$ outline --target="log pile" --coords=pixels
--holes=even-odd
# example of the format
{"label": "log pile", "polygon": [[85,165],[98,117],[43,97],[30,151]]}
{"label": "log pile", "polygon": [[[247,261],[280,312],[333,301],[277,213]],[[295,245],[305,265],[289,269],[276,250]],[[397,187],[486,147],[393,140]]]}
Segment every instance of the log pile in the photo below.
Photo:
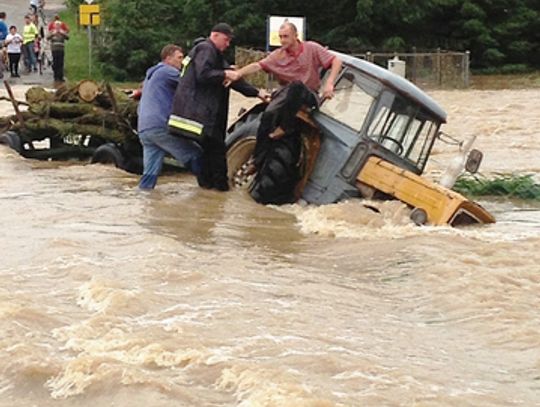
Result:
{"label": "log pile", "polygon": [[[14,98],[8,83],[4,82],[10,98],[1,98],[12,101],[16,114],[12,116],[0,118],[0,133],[10,130],[20,135],[22,143],[29,143],[49,138],[51,146],[62,146],[67,139],[72,140],[76,137],[92,139],[91,148],[107,142],[123,143],[136,141],[137,106],[138,102],[130,98],[122,91],[113,89],[108,83],[100,84],[86,79],[70,87],[65,86],[55,91],[49,91],[41,87],[32,87],[25,93],[25,101],[19,101]],[[27,106],[26,111],[21,111],[20,106]]]}

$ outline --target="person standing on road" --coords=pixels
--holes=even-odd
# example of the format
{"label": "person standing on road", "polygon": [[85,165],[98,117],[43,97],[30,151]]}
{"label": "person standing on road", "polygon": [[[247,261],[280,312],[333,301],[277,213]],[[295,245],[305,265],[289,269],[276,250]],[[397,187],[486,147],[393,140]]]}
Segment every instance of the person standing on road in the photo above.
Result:
{"label": "person standing on road", "polygon": [[50,42],[53,62],[52,66],[54,75],[54,82],[64,82],[64,65],[65,45],[65,41],[69,39],[68,33],[58,18],[55,22],[53,22],[48,34],[47,33],[47,38]]}
{"label": "person standing on road", "polygon": [[5,41],[7,48],[9,63],[9,67],[11,76],[16,78],[20,77],[18,70],[21,54],[21,50],[23,39],[21,35],[17,31],[16,26],[10,26],[8,35]]}
{"label": "person standing on road", "polygon": [[68,25],[65,22],[61,21],[59,14],[55,15],[53,21],[52,21],[48,24],[47,29],[49,32],[55,30],[59,29],[65,32],[65,33],[69,33],[70,30]]}
{"label": "person standing on road", "polygon": [[22,49],[24,57],[25,65],[28,73],[30,73],[32,70],[37,71],[36,61],[34,51],[33,49],[35,36],[38,34],[38,29],[32,21],[32,17],[29,15],[24,16],[25,24],[23,31],[23,45]]}
{"label": "person standing on road", "polygon": [[169,153],[179,162],[196,175],[200,174],[201,166],[200,162],[201,150],[194,142],[173,136],[169,132],[167,124],[172,107],[173,97],[179,81],[179,71],[184,56],[182,48],[172,44],[164,46],[161,52],[161,62],[147,70],[143,86],[142,93],[138,109],[138,128],[139,136],[143,149],[143,173],[139,185],[139,189],[153,189],[157,182],[158,177],[161,171],[165,154]]}
{"label": "person standing on road", "polygon": [[[227,23],[219,23],[212,28],[209,38],[197,44],[191,51],[185,61],[181,78],[175,94],[172,114],[169,121],[170,130],[185,137],[198,140],[203,148],[202,165],[202,171],[197,177],[198,185],[204,188],[226,191],[229,189],[227,174],[226,149],[224,141],[228,115],[228,105],[229,91],[225,84],[239,79],[236,72],[230,68],[224,57],[223,53],[229,46],[233,36],[233,29]],[[266,92],[256,88],[244,81],[232,83],[232,88],[248,97],[259,97],[266,100]]]}
{"label": "person standing on road", "polygon": [[0,79],[4,78],[3,77],[3,73],[5,68],[4,54],[5,40],[8,34],[8,30],[7,25],[5,22],[6,14],[5,12],[0,12]]}
{"label": "person standing on road", "polygon": [[6,13],[4,12],[0,12],[0,44],[3,40],[4,41],[8,34],[8,27],[5,21],[6,17]]}

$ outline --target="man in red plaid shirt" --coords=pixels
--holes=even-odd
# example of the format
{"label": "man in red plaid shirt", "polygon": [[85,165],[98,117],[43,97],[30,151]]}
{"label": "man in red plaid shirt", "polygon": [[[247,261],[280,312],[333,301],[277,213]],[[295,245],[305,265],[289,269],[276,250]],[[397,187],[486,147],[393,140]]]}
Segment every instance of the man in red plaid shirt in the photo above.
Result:
{"label": "man in red plaid shirt", "polygon": [[276,76],[281,86],[286,85],[295,81],[300,81],[312,91],[317,93],[321,84],[320,77],[321,69],[331,69],[330,73],[321,92],[321,99],[332,98],[334,94],[334,82],[341,68],[342,61],[321,45],[313,41],[301,42],[295,25],[286,21],[279,29],[279,35],[281,47],[260,61],[251,64],[237,71],[242,77],[263,70]]}
{"label": "man in red plaid shirt", "polygon": [[[342,60],[320,44],[312,41],[300,42],[295,25],[287,21],[281,25],[279,32],[281,47],[259,61],[248,65],[237,71],[240,77],[263,70],[274,75],[282,87],[272,94],[272,99],[261,118],[260,124],[257,132],[257,140],[254,153],[254,158],[247,172],[248,174],[260,171],[271,151],[276,146],[275,142],[285,136],[292,137],[299,135],[299,127],[296,115],[302,107],[317,108],[322,100],[333,98],[334,94],[334,83],[341,69]],[[285,191],[280,199],[272,201],[258,200],[264,203],[284,203],[295,199],[290,191]],[[321,71],[330,69],[330,71],[321,90]],[[283,186],[282,190],[291,189]]]}

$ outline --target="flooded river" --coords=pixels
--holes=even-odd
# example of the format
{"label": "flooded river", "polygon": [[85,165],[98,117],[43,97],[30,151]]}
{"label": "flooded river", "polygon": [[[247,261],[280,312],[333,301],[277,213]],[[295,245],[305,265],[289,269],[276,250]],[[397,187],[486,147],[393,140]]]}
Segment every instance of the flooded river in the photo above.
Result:
{"label": "flooded river", "polygon": [[[0,406],[254,406],[258,407],[399,406],[540,406],[540,203],[489,199],[480,202],[498,218],[495,225],[462,229],[417,227],[408,220],[408,209],[398,203],[379,204],[380,215],[354,201],[321,207],[265,207],[254,203],[243,191],[221,193],[199,189],[190,174],[164,176],[153,193],[137,191],[137,177],[107,166],[26,160],[0,145],[0,327]],[[431,93],[449,112],[448,134],[479,137],[476,146],[485,152],[484,172],[490,173],[514,171],[539,173],[540,90],[470,91]],[[440,143],[430,170],[435,173],[452,151]]]}

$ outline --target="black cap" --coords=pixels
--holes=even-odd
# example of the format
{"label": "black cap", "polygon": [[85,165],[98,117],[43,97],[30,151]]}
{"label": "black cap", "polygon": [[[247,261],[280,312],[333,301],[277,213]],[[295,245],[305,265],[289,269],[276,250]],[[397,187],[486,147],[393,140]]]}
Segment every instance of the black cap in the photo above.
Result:
{"label": "black cap", "polygon": [[216,24],[211,30],[211,32],[217,32],[222,33],[230,37],[233,37],[233,30],[231,26],[229,24],[221,22],[221,23]]}

